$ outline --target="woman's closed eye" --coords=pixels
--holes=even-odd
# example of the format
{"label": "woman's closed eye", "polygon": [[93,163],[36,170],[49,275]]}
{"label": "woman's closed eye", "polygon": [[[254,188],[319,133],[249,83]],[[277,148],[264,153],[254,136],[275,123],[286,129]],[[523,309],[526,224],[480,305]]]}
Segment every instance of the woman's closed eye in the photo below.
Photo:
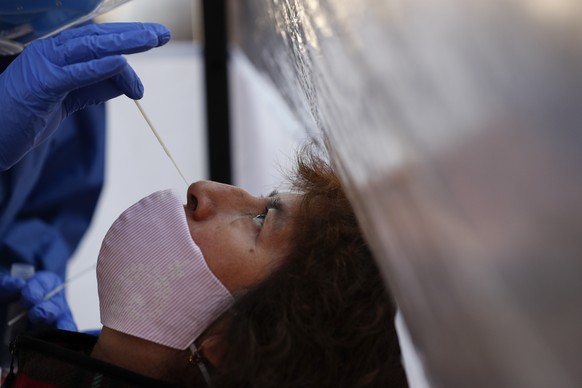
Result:
{"label": "woman's closed eye", "polygon": [[253,217],[253,222],[260,228],[263,226],[268,214],[269,210],[272,209],[279,210],[282,206],[280,197],[276,194],[278,193],[274,191],[269,197],[269,205],[265,208],[263,212]]}
{"label": "woman's closed eye", "polygon": [[264,212],[261,214],[259,214],[254,217],[253,216],[253,221],[257,226],[262,227],[264,223],[269,209],[267,207]]}

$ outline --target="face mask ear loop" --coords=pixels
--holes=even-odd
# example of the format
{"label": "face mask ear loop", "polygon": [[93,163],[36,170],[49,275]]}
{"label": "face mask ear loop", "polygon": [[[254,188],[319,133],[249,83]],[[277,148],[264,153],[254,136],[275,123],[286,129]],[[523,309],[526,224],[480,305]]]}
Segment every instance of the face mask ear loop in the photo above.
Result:
{"label": "face mask ear loop", "polygon": [[198,366],[203,377],[206,382],[208,387],[212,388],[213,387],[209,373],[207,368],[203,361],[202,355],[199,352],[195,344],[196,343],[192,343],[189,348],[191,352],[189,361],[193,363],[195,362]]}

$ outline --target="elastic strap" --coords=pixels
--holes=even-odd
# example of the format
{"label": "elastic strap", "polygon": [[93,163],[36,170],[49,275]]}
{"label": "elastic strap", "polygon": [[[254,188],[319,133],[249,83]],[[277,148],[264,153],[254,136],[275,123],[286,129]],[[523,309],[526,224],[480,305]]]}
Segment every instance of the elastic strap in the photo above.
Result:
{"label": "elastic strap", "polygon": [[203,361],[203,358],[196,346],[194,342],[189,346],[191,353],[189,361],[197,364],[203,377],[206,382],[208,387],[212,388],[212,384],[210,376],[207,368]]}

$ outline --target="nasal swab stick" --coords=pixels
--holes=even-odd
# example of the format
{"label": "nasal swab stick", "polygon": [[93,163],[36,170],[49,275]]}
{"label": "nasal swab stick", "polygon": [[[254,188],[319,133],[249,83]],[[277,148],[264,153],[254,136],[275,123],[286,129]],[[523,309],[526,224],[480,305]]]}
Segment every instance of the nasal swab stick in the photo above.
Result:
{"label": "nasal swab stick", "polygon": [[169,158],[186,184],[188,187],[189,184],[184,175],[171,155],[168,149],[161,138],[159,134],[154,127],[152,123],[143,109],[141,105],[138,100],[133,100],[142,115],[155,136]]}
{"label": "nasal swab stick", "polygon": [[[44,296],[43,301],[45,301],[57,294],[61,291],[73,281],[84,275],[90,271],[96,268],[96,264],[94,264],[86,268],[73,276],[70,277],[64,282],[49,292]],[[26,315],[29,311],[25,311],[12,318],[9,322],[8,320],[7,326],[12,326]]]}

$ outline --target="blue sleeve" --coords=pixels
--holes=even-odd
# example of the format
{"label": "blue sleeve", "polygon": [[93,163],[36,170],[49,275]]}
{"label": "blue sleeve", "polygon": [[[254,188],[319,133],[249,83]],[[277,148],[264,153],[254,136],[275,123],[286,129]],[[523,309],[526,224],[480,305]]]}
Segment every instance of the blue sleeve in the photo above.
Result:
{"label": "blue sleeve", "polygon": [[6,268],[13,262],[26,262],[34,264],[38,270],[43,269],[54,272],[64,278],[67,263],[90,224],[102,188],[104,176],[105,123],[105,104],[90,107],[73,115],[66,119],[50,141],[35,149],[11,169],[0,174],[0,266]]}

